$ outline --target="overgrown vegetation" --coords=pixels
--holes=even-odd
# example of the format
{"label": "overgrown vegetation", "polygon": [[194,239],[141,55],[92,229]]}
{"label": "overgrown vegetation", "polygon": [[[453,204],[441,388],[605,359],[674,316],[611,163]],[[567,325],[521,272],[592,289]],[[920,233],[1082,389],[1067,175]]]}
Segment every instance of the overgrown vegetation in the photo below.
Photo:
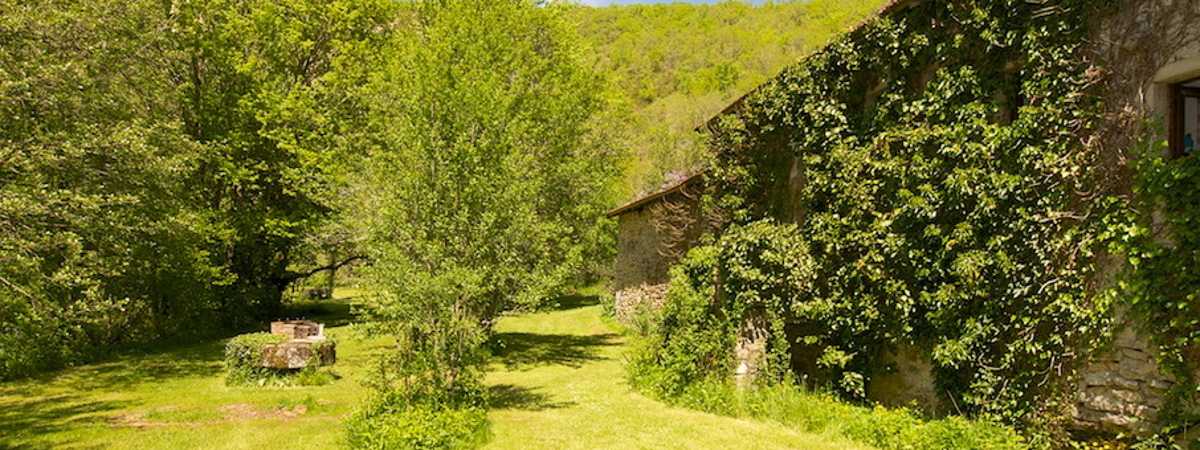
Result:
{"label": "overgrown vegetation", "polygon": [[450,449],[478,447],[487,440],[488,432],[487,412],[477,392],[452,394],[453,401],[441,396],[435,401],[419,401],[414,404],[412,398],[402,395],[391,399],[388,394],[376,396],[350,418],[347,424],[349,446],[358,449]]}
{"label": "overgrown vegetation", "polygon": [[1193,157],[1170,159],[1161,157],[1166,153],[1165,142],[1155,140],[1137,145],[1141,153],[1135,163],[1135,204],[1129,217],[1112,221],[1114,250],[1128,257],[1128,268],[1124,272],[1116,293],[1126,300],[1129,315],[1143,321],[1159,351],[1158,358],[1177,382],[1170,393],[1161,418],[1165,437],[1200,425],[1200,386],[1196,378],[1200,365],[1196,358],[1200,345],[1200,303],[1195,295],[1200,289],[1200,275],[1191,270],[1200,254],[1200,233],[1195,229],[1200,220],[1200,205],[1180,199],[1200,188],[1200,159]]}
{"label": "overgrown vegetation", "polygon": [[[641,390],[667,402],[719,414],[776,421],[812,433],[832,432],[883,449],[927,448],[934,449],[984,449],[1025,448],[1023,441],[1012,428],[957,417],[928,421],[907,410],[853,406],[836,400],[832,395],[810,393],[796,382],[791,370],[787,325],[804,312],[793,310],[794,298],[805,296],[805,290],[814,284],[814,268],[795,225],[778,225],[767,222],[757,222],[746,227],[732,226],[715,245],[696,247],[672,270],[670,287],[662,311],[641,328],[629,357],[628,368],[630,382]],[[757,373],[754,385],[739,391],[730,380],[736,365],[734,348],[737,338],[751,327],[770,332],[769,352],[763,356],[764,369]],[[862,392],[863,378],[845,372],[837,384],[844,390]],[[827,352],[818,363],[826,368],[835,367],[850,356]]]}
{"label": "overgrown vegetation", "polygon": [[0,204],[0,380],[85,360],[124,346],[243,327],[279,313],[282,289],[305,274],[293,271],[293,257],[305,234],[327,221],[337,209],[338,163],[358,150],[340,134],[358,115],[347,94],[358,87],[390,19],[391,1],[211,0],[184,3],[104,0],[31,2],[4,0],[0,10]]}
{"label": "overgrown vegetation", "polygon": [[[601,216],[613,201],[612,188],[619,173],[620,152],[605,139],[605,81],[581,62],[576,36],[564,20],[565,7],[518,0],[465,0],[415,4],[408,7],[410,32],[398,35],[389,50],[395,57],[370,81],[368,134],[373,150],[363,172],[363,230],[373,263],[368,276],[370,291],[365,309],[374,332],[394,336],[398,345],[381,363],[374,383],[379,395],[351,424],[351,444],[371,447],[395,438],[394,446],[452,446],[469,439],[483,422],[481,380],[486,353],[482,346],[500,312],[533,307],[563,292],[601,261],[607,260],[612,247],[611,223]],[[420,429],[410,425],[435,420]]]}
{"label": "overgrown vegetation", "polygon": [[734,226],[714,245],[694,248],[671,270],[669,290],[661,312],[648,311],[648,323],[638,327],[643,336],[629,362],[634,383],[655,396],[669,399],[681,396],[690,386],[713,379],[722,379],[734,373],[734,344],[742,327],[755,327],[768,332],[775,341],[767,358],[764,379],[780,382],[790,379],[785,314],[794,296],[813,283],[814,268],[794,225],[777,225],[761,222],[744,227]]}
{"label": "overgrown vegetation", "polygon": [[262,366],[263,355],[265,347],[286,342],[286,337],[264,332],[239,335],[229,340],[225,347],[224,362],[226,373],[226,385],[239,385],[262,384],[272,380],[276,375],[276,371]]}
{"label": "overgrown vegetation", "polygon": [[[713,248],[700,248],[674,272],[667,306],[634,373],[650,391],[671,398],[712,377],[729,377],[734,338],[751,306],[766,308],[758,320],[772,331],[768,354],[781,360],[799,345],[819,348],[817,362],[832,387],[849,399],[863,399],[872,370],[886,351],[904,343],[930,350],[938,387],[965,413],[1022,426],[1036,445],[1066,442],[1059,426],[1070,402],[1070,371],[1085,361],[1073,357],[1101,350],[1114,314],[1116,296],[1098,289],[1096,272],[1111,241],[1126,230],[1126,200],[1106,176],[1118,172],[1102,165],[1102,155],[1075,139],[1101,124],[1095,76],[1082,52],[1090,16],[1103,5],[1092,2],[1062,2],[1050,13],[1024,1],[923,2],[873,20],[762,86],[717,122],[709,144],[716,157],[710,174],[709,216],[724,219],[727,226]],[[1152,322],[1178,327],[1168,348],[1185,349],[1196,322],[1185,279],[1179,290],[1134,305]],[[766,226],[772,220],[796,221],[798,230],[774,232],[794,239],[752,239],[771,260],[750,261],[726,249],[747,245],[743,230]],[[1177,178],[1186,169],[1171,169],[1169,189],[1189,189]],[[1161,267],[1178,274],[1188,257]],[[1152,256],[1139,256],[1142,266],[1156,263]],[[814,272],[791,282],[804,266]],[[781,341],[784,323],[796,330]],[[1174,251],[1190,254],[1195,248],[1183,244]]]}
{"label": "overgrown vegetation", "polygon": [[263,366],[264,351],[269,347],[286,342],[287,337],[264,332],[239,335],[229,340],[224,349],[224,365],[226,372],[226,384],[233,386],[241,385],[260,386],[285,386],[289,385],[316,386],[328,384],[334,380],[335,376],[327,370],[321,370],[319,356],[326,346],[336,346],[336,342],[329,338],[313,344],[313,355],[307,366],[301,369],[277,369]]}

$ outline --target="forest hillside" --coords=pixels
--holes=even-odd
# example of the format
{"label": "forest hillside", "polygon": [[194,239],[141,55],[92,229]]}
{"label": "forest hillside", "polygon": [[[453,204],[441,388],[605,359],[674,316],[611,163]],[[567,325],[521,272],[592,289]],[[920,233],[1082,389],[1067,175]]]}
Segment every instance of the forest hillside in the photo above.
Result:
{"label": "forest hillside", "polygon": [[814,0],[799,2],[769,2],[759,6],[733,0],[705,6],[685,3],[574,8],[574,18],[599,72],[607,74],[614,85],[617,104],[631,125],[623,135],[631,151],[625,186],[627,198],[654,189],[675,177],[694,171],[703,161],[694,128],[737,98],[845,30],[877,11],[885,2],[881,0]]}

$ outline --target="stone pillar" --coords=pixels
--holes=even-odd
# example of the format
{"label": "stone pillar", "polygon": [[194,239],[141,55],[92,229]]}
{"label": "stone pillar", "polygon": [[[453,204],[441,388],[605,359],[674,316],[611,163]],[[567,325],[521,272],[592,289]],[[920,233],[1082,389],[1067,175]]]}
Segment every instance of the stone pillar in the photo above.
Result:
{"label": "stone pillar", "polygon": [[734,351],[736,368],[734,373],[735,383],[738,388],[745,388],[752,385],[760,374],[766,369],[767,344],[769,336],[769,332],[766,322],[758,312],[752,312],[743,322],[739,329]]}

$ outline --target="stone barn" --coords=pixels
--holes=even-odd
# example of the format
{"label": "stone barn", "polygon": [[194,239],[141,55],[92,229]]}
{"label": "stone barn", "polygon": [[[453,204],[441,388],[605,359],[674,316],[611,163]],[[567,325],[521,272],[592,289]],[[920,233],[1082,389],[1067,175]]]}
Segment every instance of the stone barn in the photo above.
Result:
{"label": "stone barn", "polygon": [[[1079,55],[1095,63],[1090,82],[1103,87],[1104,126],[1077,137],[1080,142],[1102,153],[1098,163],[1116,166],[1127,157],[1122,150],[1141,144],[1137,135],[1152,129],[1153,140],[1169,143],[1161,158],[1182,158],[1200,149],[1200,0],[1125,0],[1111,2],[1110,12],[1089,18],[1093,23]],[[1100,353],[1080,357],[1073,376],[1062,375],[1077,387],[1073,405],[1069,405],[1070,429],[1083,433],[1153,433],[1168,392],[1180,381],[1158,363],[1149,324],[1139,323],[1118,309],[1111,343]],[[696,200],[701,179],[695,177],[610,212],[621,221],[615,281],[618,311],[624,318],[648,301],[654,304],[662,298],[668,268],[699,236],[700,209]],[[921,90],[946,68],[955,65],[985,72],[995,79],[1010,80],[1013,88],[980,95],[994,100],[993,123],[1010,123],[1032,99],[1022,95],[1023,55],[999,64],[977,62],[982,58],[1003,58],[1016,52],[994,55],[962,55],[942,61],[934,60],[912,73],[886,73],[873,67],[824,61],[819,75],[852,80],[846,108],[846,115],[865,122],[887,95],[909,95],[919,99]],[[763,187],[756,199],[764,215],[783,222],[805,223],[808,208],[800,194],[805,185],[803,145],[810,130],[774,126],[758,128],[748,126],[738,131],[764,147],[776,148],[753,174]],[[953,412],[954,407],[939,389],[930,356],[934,350],[906,340],[880,350],[879,364],[866,389],[868,397],[885,404],[908,405],[915,403],[933,413]],[[785,105],[800,111],[787,113],[817,115],[825,111],[806,111],[803,99],[769,98],[769,85],[793,83],[794,77],[813,76],[806,59],[727,107],[700,129],[712,133],[724,122],[763,105]],[[934,20],[930,16],[946,17],[943,9],[962,2],[938,2],[931,0],[904,0],[891,2],[873,19],[907,23]],[[1024,6],[1032,19],[1065,12],[1053,1],[1027,1]],[[954,35],[954,23],[930,23],[930,36],[912,36],[921,39],[943,39]],[[1121,262],[1098,262],[1096,285],[1110,283]],[[1178,442],[1200,442],[1199,422],[1173,430]],[[757,345],[742,337],[735,352],[739,359],[761,357],[762,352],[742,351]],[[793,369],[801,373],[813,365],[801,347],[793,355]],[[853,39],[870,40],[877,37],[861,27],[849,32]],[[720,183],[710,168],[706,190],[719,194]],[[741,147],[746,138],[709,144]],[[1114,181],[1123,176],[1113,169]],[[853,46],[845,41],[832,45]],[[762,362],[749,361],[751,368]]]}
{"label": "stone barn", "polygon": [[660,305],[665,293],[669,267],[675,262],[694,244],[702,232],[699,201],[704,185],[704,175],[700,173],[675,182],[656,192],[643,196],[609,212],[608,217],[618,219],[618,251],[614,265],[614,278],[615,310],[619,319],[626,320],[642,305]]}

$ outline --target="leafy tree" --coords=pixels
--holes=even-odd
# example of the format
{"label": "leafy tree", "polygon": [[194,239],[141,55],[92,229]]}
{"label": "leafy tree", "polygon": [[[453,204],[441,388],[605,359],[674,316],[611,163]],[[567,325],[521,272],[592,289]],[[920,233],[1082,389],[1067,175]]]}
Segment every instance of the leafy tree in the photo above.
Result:
{"label": "leafy tree", "polygon": [[47,2],[35,3],[0,1],[0,150],[0,379],[78,360],[114,344],[187,330],[161,318],[183,322],[203,312],[208,299],[204,287],[222,278],[203,258],[204,220],[188,207],[181,179],[199,155],[199,147],[186,139],[180,125],[170,119],[174,108],[169,96],[169,81],[163,72],[144,69],[164,63],[163,54],[144,50],[165,45],[161,35],[134,33],[138,29],[163,27],[163,17],[153,14],[152,2]]}
{"label": "leafy tree", "polygon": [[344,130],[362,121],[362,108],[347,102],[372,67],[378,67],[376,47],[385,41],[394,8],[388,1],[220,0],[185,2],[95,0],[31,2],[0,0],[0,223],[0,378],[82,360],[104,349],[210,329],[215,325],[238,326],[276,311],[284,285],[308,273],[290,270],[293,251],[305,236],[332,216],[344,162],[353,160],[355,144]]}
{"label": "leafy tree", "polygon": [[382,388],[397,389],[407,398],[439,399],[458,393],[472,398],[483,360],[480,348],[492,320],[507,309],[534,306],[576,280],[589,257],[607,247],[608,224],[599,219],[610,200],[619,155],[604,143],[595,127],[605,102],[603,81],[580,62],[579,47],[558,6],[541,6],[526,0],[460,0],[412,4],[411,32],[397,36],[393,59],[370,85],[370,133],[375,143],[365,176],[361,210],[373,264],[370,308],[378,331],[394,335],[399,345],[383,366]]}
{"label": "leafy tree", "polygon": [[379,47],[389,34],[392,8],[387,1],[238,0],[211,0],[178,4],[172,11],[172,40],[180,57],[170,69],[182,99],[181,119],[190,138],[205,147],[198,169],[193,175],[194,192],[220,232],[213,234],[211,253],[215,263],[234,276],[220,296],[225,317],[258,319],[278,312],[283,288],[305,274],[289,270],[296,247],[302,244],[304,237],[329,219],[336,208],[338,174],[345,167],[338,162],[353,157],[353,142],[345,136],[362,118],[350,92],[363,83]]}

